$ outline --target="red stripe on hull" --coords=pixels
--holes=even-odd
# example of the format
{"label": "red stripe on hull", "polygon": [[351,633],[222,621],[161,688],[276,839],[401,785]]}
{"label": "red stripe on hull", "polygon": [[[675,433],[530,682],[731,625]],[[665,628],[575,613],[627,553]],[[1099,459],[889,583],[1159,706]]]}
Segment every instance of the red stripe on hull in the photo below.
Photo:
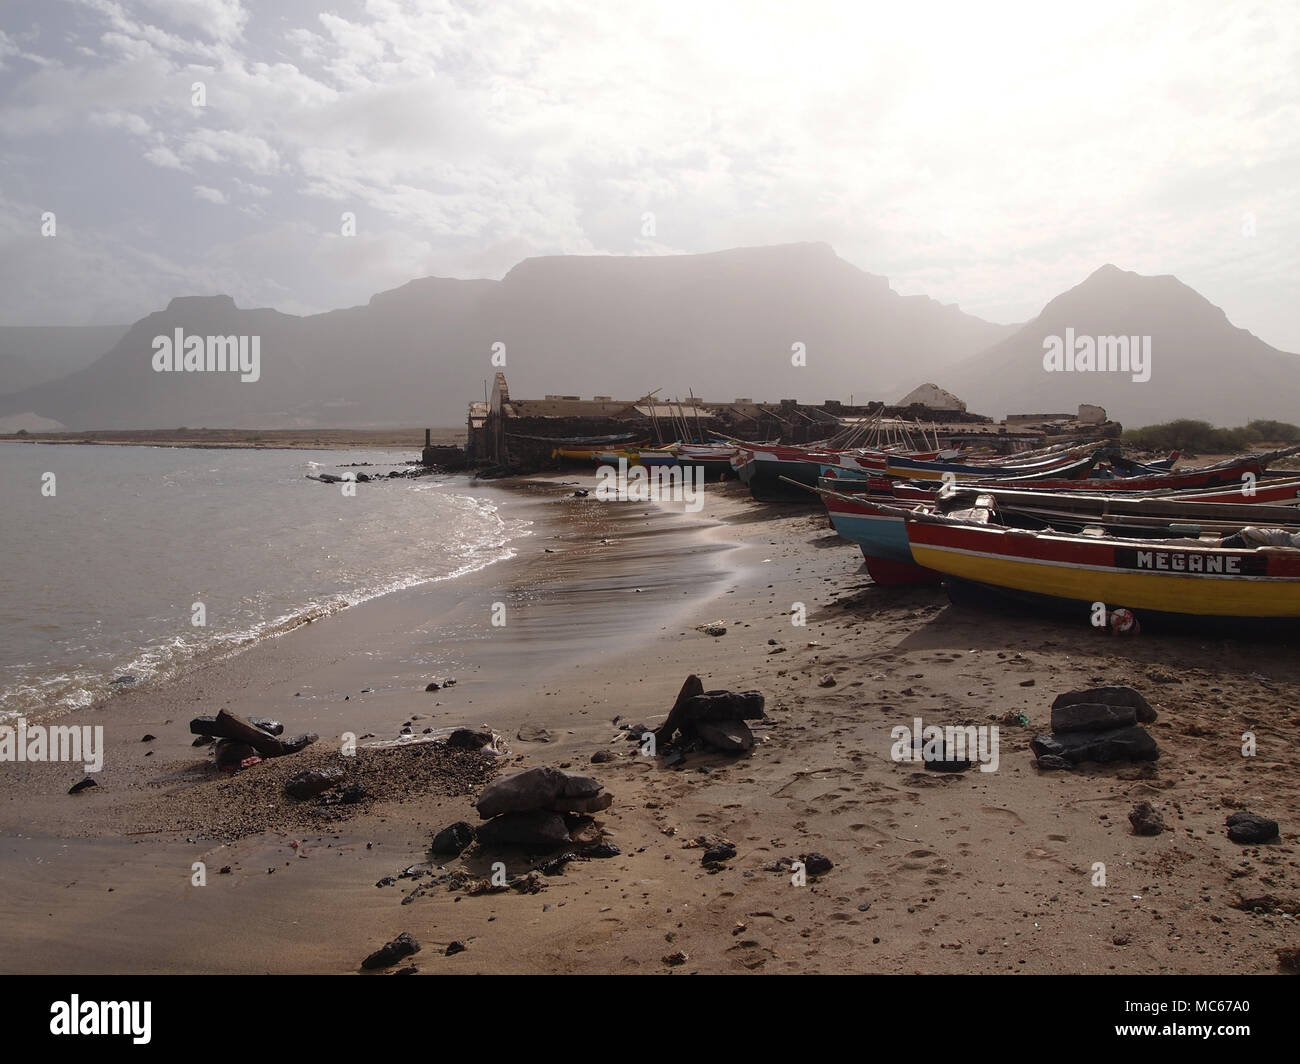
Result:
{"label": "red stripe on hull", "polygon": [[909,563],[869,556],[865,556],[866,567],[869,575],[876,584],[883,586],[900,586],[922,584],[937,584],[942,580],[941,574],[929,569]]}

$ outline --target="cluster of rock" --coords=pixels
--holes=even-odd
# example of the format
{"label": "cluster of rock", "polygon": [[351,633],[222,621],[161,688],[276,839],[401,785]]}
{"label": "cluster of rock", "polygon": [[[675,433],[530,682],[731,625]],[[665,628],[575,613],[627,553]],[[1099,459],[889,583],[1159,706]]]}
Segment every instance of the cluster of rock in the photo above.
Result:
{"label": "cluster of rock", "polygon": [[1128,686],[1112,686],[1067,692],[1056,698],[1051,707],[1051,734],[1038,735],[1030,742],[1040,770],[1069,768],[1084,762],[1151,761],[1158,759],[1159,753],[1155,739],[1139,724],[1155,722],[1157,713],[1139,692]]}
{"label": "cluster of rock", "polygon": [[1135,835],[1148,836],[1158,835],[1167,829],[1162,815],[1150,801],[1144,801],[1135,805],[1128,815],[1129,820]]}
{"label": "cluster of rock", "polygon": [[[576,842],[597,842],[587,829],[593,824],[589,815],[609,808],[614,798],[597,780],[548,766],[540,766],[493,781],[482,792],[475,807],[485,823],[472,830],[479,844],[488,847],[518,847],[540,852],[549,852],[569,846]],[[456,845],[466,834],[467,824],[453,825],[442,834],[460,832],[458,837],[444,839],[445,846]]]}
{"label": "cluster of rock", "polygon": [[304,478],[327,484],[336,484],[352,481],[356,483],[368,483],[396,479],[414,479],[441,474],[448,471],[439,466],[431,465],[413,465],[401,470],[390,470],[387,474],[381,473],[368,474],[359,472],[351,475],[337,475],[328,473],[314,474],[306,474]]}
{"label": "cluster of rock", "polygon": [[370,954],[360,963],[363,970],[372,971],[390,967],[421,950],[419,942],[407,932],[402,932],[398,936]]}
{"label": "cluster of rock", "polygon": [[1258,844],[1271,841],[1279,837],[1280,831],[1278,821],[1247,811],[1238,811],[1228,816],[1226,822],[1228,839],[1246,845]]}
{"label": "cluster of rock", "polygon": [[740,753],[750,750],[754,744],[754,737],[746,721],[764,718],[764,695],[760,691],[705,690],[699,677],[691,673],[687,678],[664,724],[655,731],[656,744],[686,746],[697,740],[710,749],[725,753]]}
{"label": "cluster of rock", "polygon": [[264,758],[274,758],[296,753],[317,741],[317,733],[306,733],[288,738],[280,738],[285,728],[280,722],[263,718],[246,719],[223,709],[214,716],[200,716],[190,720],[190,732],[200,737],[194,742],[196,746],[215,742],[214,750],[217,767],[227,772],[235,772],[259,762]]}

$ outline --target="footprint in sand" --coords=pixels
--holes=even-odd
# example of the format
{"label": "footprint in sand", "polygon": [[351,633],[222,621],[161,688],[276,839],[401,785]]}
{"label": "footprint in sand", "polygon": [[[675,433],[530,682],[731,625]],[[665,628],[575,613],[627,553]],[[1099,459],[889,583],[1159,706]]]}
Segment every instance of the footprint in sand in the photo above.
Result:
{"label": "footprint in sand", "polygon": [[849,829],[856,833],[865,833],[869,836],[874,836],[878,841],[886,841],[889,837],[886,833],[869,824],[861,823],[849,824]]}
{"label": "footprint in sand", "polygon": [[1012,810],[1000,807],[985,806],[980,808],[980,812],[1000,816],[1018,825],[1022,825],[1025,823],[1021,817]]}

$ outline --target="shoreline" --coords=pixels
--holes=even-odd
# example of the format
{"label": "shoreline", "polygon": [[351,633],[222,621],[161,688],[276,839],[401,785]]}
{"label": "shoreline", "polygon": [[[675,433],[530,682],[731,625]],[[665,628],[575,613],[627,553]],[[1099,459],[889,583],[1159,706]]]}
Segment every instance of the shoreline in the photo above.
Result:
{"label": "shoreline", "polygon": [[[21,716],[31,722],[41,722],[117,703],[125,696],[153,690],[217,663],[233,661],[263,645],[313,624],[318,625],[389,596],[423,590],[436,595],[438,587],[473,578],[477,573],[516,558],[521,543],[534,534],[532,528],[519,528],[506,511],[520,500],[518,493],[502,490],[492,481],[475,482],[456,474],[437,474],[448,495],[478,499],[501,516],[501,538],[480,544],[482,556],[450,560],[451,570],[425,576],[425,569],[397,569],[346,585],[318,588],[311,594],[298,587],[268,603],[264,612],[218,630],[177,654],[170,639],[144,633],[146,642],[114,648],[113,656],[95,655],[94,676],[86,670],[38,676],[15,686],[10,693],[40,688],[46,692],[45,704],[37,705],[25,698],[20,707],[7,705],[0,717],[1,724]],[[380,477],[372,490],[387,491],[386,478]],[[131,682],[119,686],[118,677],[130,677]],[[350,466],[371,465],[364,461]]]}
{"label": "shoreline", "polygon": [[[0,782],[0,935],[6,971],[355,971],[360,958],[404,930],[425,946],[413,959],[421,972],[1275,972],[1274,948],[1294,944],[1294,919],[1235,907],[1238,895],[1292,904],[1300,790],[1289,771],[1299,727],[1300,664],[1242,641],[1179,637],[1125,640],[1032,619],[960,611],[937,590],[876,588],[856,548],[836,538],[817,510],[755,504],[737,483],[709,486],[701,514],[572,498],[576,475],[499,483],[536,522],[517,557],[455,581],[457,602],[449,607],[413,588],[353,607],[157,691],[124,692],[84,718],[116,716],[100,788],[67,797],[73,766],[8,766]],[[375,884],[427,858],[430,835],[460,818],[477,823],[472,794],[421,786],[326,825],[278,819],[267,830],[198,833],[263,765],[226,780],[196,772],[187,719],[222,708],[284,720],[287,732],[318,729],[322,752],[346,729],[391,739],[398,729],[490,724],[510,746],[501,771],[551,764],[597,777],[615,796],[602,819],[621,855],[572,865],[537,894],[467,897],[441,889],[411,898],[410,882]],[[1158,708],[1159,762],[1039,773],[1027,749],[1056,693],[1099,683],[1133,683]],[[738,758],[693,754],[677,769],[637,756],[614,721],[660,724],[688,672],[710,688],[761,689],[768,703],[754,750]],[[1018,711],[1031,725],[1004,727],[998,772],[926,773],[890,759],[891,729],[901,723],[985,723]],[[1281,842],[1245,849],[1224,838],[1223,817],[1243,805],[1282,823]],[[1126,813],[1140,799],[1160,805],[1172,830],[1151,839],[1130,835]],[[836,867],[800,888],[776,862],[817,851]],[[717,870],[702,866],[695,836],[726,837],[738,856]],[[431,694],[415,681],[443,676],[458,684]],[[206,887],[189,885],[194,860],[210,865]],[[1258,756],[1241,757],[1242,731],[1258,735]],[[1108,887],[1090,885],[1095,861],[1108,865]],[[491,627],[493,603],[505,603],[506,626]],[[791,625],[794,604],[806,605],[806,627]],[[440,956],[452,939],[469,945],[463,954]],[[663,958],[680,949],[689,959],[673,968]],[[438,862],[477,868],[474,857]]]}

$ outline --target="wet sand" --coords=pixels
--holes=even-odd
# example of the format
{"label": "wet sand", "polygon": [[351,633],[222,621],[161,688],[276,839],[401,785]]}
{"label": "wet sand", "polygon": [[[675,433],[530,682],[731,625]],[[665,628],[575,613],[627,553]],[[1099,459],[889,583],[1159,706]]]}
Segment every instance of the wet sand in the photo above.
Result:
{"label": "wet sand", "polygon": [[[413,589],[344,611],[166,685],[127,692],[62,722],[105,723],[109,751],[98,789],[68,797],[76,766],[6,765],[0,785],[0,968],[23,972],[355,972],[363,956],[404,930],[424,945],[413,961],[422,972],[1274,972],[1276,948],[1300,945],[1296,846],[1300,668],[1287,647],[1166,635],[1124,639],[1040,619],[954,610],[939,589],[878,589],[866,575],[858,549],[836,538],[819,510],[754,504],[740,485],[709,485],[702,514],[576,498],[543,478],[513,490],[510,516],[536,520],[517,557],[443,586]],[[425,859],[431,834],[461,818],[475,823],[473,778],[431,779],[398,766],[383,797],[334,822],[286,806],[273,775],[293,760],[249,769],[233,782],[204,769],[186,722],[223,707],[322,734],[312,757],[332,754],[343,731],[393,738],[399,729],[487,724],[507,739],[503,771],[548,763],[595,775],[616,797],[602,820],[621,856],[571,864],[535,895],[424,891],[402,904],[419,880],[374,885]],[[1133,683],[1158,709],[1159,762],[1038,773],[1028,747],[1056,693],[1102,683]],[[614,722],[661,723],[688,672],[710,687],[759,688],[768,699],[755,750],[738,758],[695,753],[677,770],[640,755]],[[901,724],[993,723],[1022,712],[1030,726],[1002,725],[998,772],[935,773],[891,760],[891,728]],[[1280,821],[1281,842],[1244,848],[1225,838],[1224,817],[1242,806]],[[1132,835],[1126,814],[1143,799],[1158,806],[1171,830],[1152,838]],[[830,873],[797,887],[780,860],[818,852],[835,862]],[[719,869],[703,867],[697,838],[731,840],[738,854]],[[1275,904],[1250,913],[1233,905],[1268,895]],[[207,886],[191,886],[192,862],[207,863]],[[1258,755],[1241,757],[1241,734],[1256,734]],[[483,874],[483,857],[442,862]],[[425,683],[452,676],[456,686],[426,694]],[[806,605],[807,626],[790,623],[795,603]],[[494,603],[504,603],[506,625],[492,625]],[[1093,886],[1097,861],[1106,864],[1106,886]],[[614,762],[590,764],[600,750],[615,751]],[[259,793],[268,830],[256,830]],[[543,728],[550,742],[522,741]]]}

